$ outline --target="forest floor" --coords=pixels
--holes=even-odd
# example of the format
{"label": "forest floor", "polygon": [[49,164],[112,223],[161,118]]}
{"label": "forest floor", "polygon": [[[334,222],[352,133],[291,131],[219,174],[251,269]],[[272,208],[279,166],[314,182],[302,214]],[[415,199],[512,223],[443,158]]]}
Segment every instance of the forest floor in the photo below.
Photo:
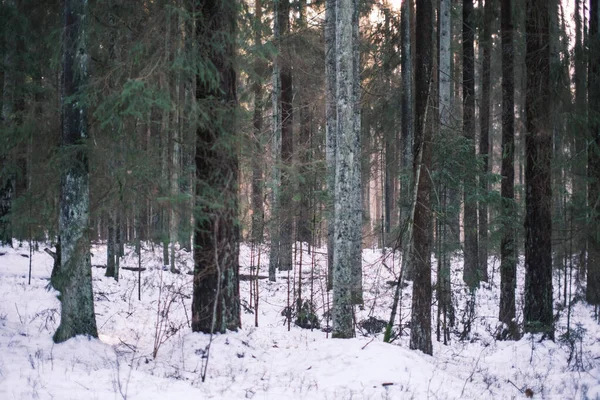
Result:
{"label": "forest floor", "polygon": [[[538,399],[600,399],[600,326],[593,319],[593,309],[582,300],[573,276],[572,308],[561,308],[564,276],[555,275],[556,341],[541,341],[539,336],[527,335],[518,341],[498,341],[499,261],[490,257],[490,280],[476,292],[476,306],[472,315],[464,312],[469,295],[461,280],[461,259],[454,259],[452,281],[457,325],[451,329],[448,345],[436,341],[437,303],[432,307],[433,357],[408,348],[411,285],[404,287],[392,345],[383,342],[376,320],[388,321],[394,289],[392,282],[400,271],[398,255],[377,250],[363,250],[364,306],[356,311],[357,339],[332,340],[327,333],[330,296],[325,290],[325,250],[302,253],[302,299],[312,301],[322,329],[310,330],[287,324],[285,308],[297,295],[298,270],[278,273],[277,282],[243,280],[240,287],[242,302],[242,330],[213,336],[208,358],[207,351],[210,335],[190,332],[192,277],[186,273],[192,269],[191,254],[179,250],[176,263],[182,274],[173,274],[163,269],[160,247],[145,247],[142,253],[143,272],[122,269],[119,282],[105,276],[106,246],[92,246],[93,281],[99,340],[79,337],[55,346],[51,339],[61,317],[57,291],[47,289],[53,261],[44,251],[33,252],[31,284],[28,284],[29,248],[27,244],[14,249],[0,246],[0,399],[274,399],[506,399],[525,398],[527,389]],[[252,275],[250,248],[243,244],[240,256],[241,274]],[[133,248],[127,248],[120,267],[137,268],[139,260]],[[522,262],[518,269],[517,308],[521,320],[524,274]],[[266,248],[261,250],[261,266],[269,265]],[[257,315],[253,299],[257,282],[259,298]],[[141,302],[138,298],[138,279],[141,275]],[[465,335],[464,326],[470,321],[471,331]],[[571,336],[566,339],[568,317]],[[257,273],[266,277],[266,269]],[[300,262],[300,249],[295,259]]]}

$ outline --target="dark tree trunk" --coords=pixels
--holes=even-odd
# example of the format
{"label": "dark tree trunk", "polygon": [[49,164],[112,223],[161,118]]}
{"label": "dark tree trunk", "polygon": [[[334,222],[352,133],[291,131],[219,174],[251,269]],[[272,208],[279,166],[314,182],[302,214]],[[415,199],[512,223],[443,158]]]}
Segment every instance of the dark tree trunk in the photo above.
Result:
{"label": "dark tree trunk", "polygon": [[464,207],[464,263],[463,280],[472,290],[479,285],[478,242],[477,211],[477,203],[475,194],[476,188],[476,173],[473,168],[475,157],[475,112],[474,57],[474,42],[475,24],[473,16],[473,0],[464,0],[463,6],[463,134],[468,148],[465,172],[463,193]]}
{"label": "dark tree trunk", "polygon": [[525,266],[526,270],[525,285],[524,327],[527,332],[542,332],[550,338],[554,338],[552,288],[551,201],[552,197],[551,180],[552,130],[548,123],[550,116],[550,95],[549,62],[550,58],[549,33],[549,4],[544,0],[527,0],[526,11],[526,60],[527,78],[526,105],[527,131],[525,140],[526,154],[525,179],[526,197],[525,234]]}
{"label": "dark tree trunk", "polygon": [[[263,193],[263,177],[262,160],[259,156],[263,150],[262,142],[263,132],[263,111],[264,105],[262,81],[265,70],[264,62],[258,56],[255,62],[255,73],[257,77],[254,83],[254,103],[253,126],[254,133],[255,153],[252,157],[252,220],[251,235],[253,243],[258,244],[263,242],[264,220]],[[262,0],[255,1],[254,44],[259,49],[262,45]]]}
{"label": "dark tree trunk", "polygon": [[293,205],[293,179],[292,175],[293,137],[293,85],[291,59],[289,55],[290,47],[288,37],[290,33],[289,17],[290,13],[290,0],[280,0],[279,11],[277,16],[284,41],[283,51],[288,53],[286,57],[282,57],[282,62],[280,66],[281,98],[281,158],[283,169],[281,176],[281,189],[280,193],[281,205],[279,244],[279,270],[284,271],[291,270],[293,266]]}
{"label": "dark tree trunk", "polygon": [[502,72],[502,136],[501,195],[502,199],[500,221],[501,219],[501,249],[501,285],[499,319],[507,327],[501,336],[505,338],[518,339],[518,331],[515,319],[516,314],[515,301],[516,277],[515,228],[516,206],[514,197],[514,60],[512,9],[512,0],[502,0],[501,7]]}
{"label": "dark tree trunk", "polygon": [[235,114],[237,110],[236,85],[236,75],[234,67],[237,3],[226,0],[203,1],[199,11],[200,19],[197,23],[197,38],[200,50],[216,68],[216,76],[197,76],[197,100],[201,107],[206,107],[211,122],[198,128],[196,157],[197,197],[205,201],[198,204],[201,213],[196,216],[194,246],[194,258],[195,262],[192,307],[192,331],[224,333],[227,329],[236,331],[241,325],[240,313],[239,274],[238,178],[237,138],[235,123]]}
{"label": "dark tree trunk", "polygon": [[413,68],[411,34],[411,24],[413,11],[413,0],[402,1],[401,10],[401,43],[402,48],[401,69],[402,89],[401,150],[402,179],[400,185],[401,198],[400,223],[403,228],[402,247],[402,268],[406,279],[412,280],[414,276],[412,269],[412,263],[408,261],[411,245],[408,239],[408,226],[413,223],[409,220],[412,209],[413,189],[414,183],[412,179],[414,157],[413,153],[414,137],[414,123]]}
{"label": "dark tree trunk", "polygon": [[107,226],[107,260],[106,271],[105,276],[110,277],[115,277],[115,261],[117,249],[116,246],[116,241],[115,220],[113,212],[109,211],[108,215]]}
{"label": "dark tree trunk", "polygon": [[597,0],[590,0],[590,15],[589,46],[590,50],[588,86],[589,94],[589,106],[590,114],[589,118],[590,132],[592,142],[589,149],[588,172],[590,176],[589,193],[589,199],[591,219],[591,225],[589,229],[589,256],[587,280],[586,299],[591,305],[600,306],[600,121],[600,36],[599,27],[600,13]]}
{"label": "dark tree trunk", "polygon": [[416,58],[415,135],[414,152],[415,156],[414,173],[417,190],[413,229],[413,251],[411,259],[414,273],[413,294],[410,342],[410,348],[420,350],[427,354],[432,354],[431,329],[431,302],[432,298],[431,279],[431,215],[430,206],[431,178],[428,172],[431,166],[432,158],[432,126],[434,111],[431,105],[433,93],[433,54],[434,12],[431,0],[416,0],[416,25],[418,26],[416,38]]}
{"label": "dark tree trunk", "polygon": [[86,108],[82,104],[82,89],[87,83],[88,54],[86,33],[87,29],[87,0],[66,0],[64,6],[64,31],[62,85],[62,124],[61,147],[65,153],[61,170],[59,215],[60,255],[60,267],[55,277],[56,287],[60,290],[61,308],[61,322],[53,338],[56,343],[65,341],[77,335],[98,336],[94,310],[90,254],[89,229],[89,177],[86,141],[88,132]]}
{"label": "dark tree trunk", "polygon": [[[488,155],[490,143],[489,137],[490,127],[490,108],[491,86],[491,69],[492,27],[494,15],[494,7],[495,5],[493,0],[486,0],[484,10],[484,21],[482,38],[480,38],[483,48],[482,73],[482,95],[480,111],[480,135],[479,150],[482,161],[482,168],[479,182],[482,196],[487,195],[489,185],[487,177],[490,164]],[[487,203],[482,197],[479,203],[478,258],[479,266],[478,268],[480,280],[487,282],[488,280],[487,262],[488,254],[488,208]]]}

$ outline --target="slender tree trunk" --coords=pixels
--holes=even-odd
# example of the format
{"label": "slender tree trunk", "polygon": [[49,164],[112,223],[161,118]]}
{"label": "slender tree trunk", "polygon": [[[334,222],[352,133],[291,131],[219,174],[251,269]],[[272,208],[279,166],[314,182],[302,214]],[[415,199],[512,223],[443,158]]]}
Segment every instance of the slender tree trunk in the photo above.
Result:
{"label": "slender tree trunk", "polygon": [[194,244],[194,258],[195,262],[192,307],[192,331],[224,333],[227,329],[236,330],[241,326],[240,311],[239,273],[238,178],[239,170],[237,152],[238,137],[236,133],[235,116],[237,111],[235,59],[237,3],[226,0],[204,1],[198,10],[201,20],[197,21],[197,38],[200,51],[208,56],[218,72],[217,77],[197,76],[197,97],[199,105],[211,101],[208,110],[211,123],[198,128],[196,160],[197,196],[206,200],[196,220]]}
{"label": "slender tree trunk", "polygon": [[[263,109],[264,105],[262,81],[265,68],[264,64],[258,56],[255,62],[255,73],[257,77],[254,83],[254,103],[253,126],[254,133],[255,153],[252,158],[252,225],[251,229],[252,235],[252,243],[257,244],[262,243],[263,239],[264,215],[263,198],[263,161],[259,155],[263,150],[262,146],[263,126]],[[254,44],[257,49],[261,48],[262,44],[262,0],[255,0]]]}
{"label": "slender tree trunk", "polygon": [[600,122],[600,33],[599,29],[600,11],[598,5],[598,0],[590,0],[590,15],[589,46],[590,50],[588,87],[589,93],[589,106],[590,114],[589,125],[591,140],[588,156],[588,173],[590,177],[589,190],[589,201],[591,218],[589,232],[589,256],[586,295],[586,300],[598,308],[600,304]]}
{"label": "slender tree trunk", "polygon": [[491,84],[491,61],[492,39],[492,29],[495,5],[493,0],[486,0],[484,8],[484,20],[482,37],[480,38],[483,48],[482,71],[482,95],[480,113],[480,133],[479,152],[482,159],[482,167],[479,184],[480,184],[481,194],[479,202],[478,258],[479,266],[478,268],[480,280],[487,282],[488,280],[487,262],[488,256],[488,210],[487,201],[482,197],[487,195],[489,187],[487,177],[490,167],[489,152],[490,114]]}
{"label": "slender tree trunk", "polygon": [[[85,143],[88,134],[87,117],[87,110],[81,101],[82,89],[87,83],[88,74],[87,31],[87,0],[66,0],[64,6],[64,26],[62,92],[62,123],[61,146],[68,153],[61,168],[60,199],[59,213],[60,257],[59,270],[56,275],[57,288],[61,293],[61,321],[53,338],[56,343],[65,341],[77,335],[98,336],[94,310],[91,267],[88,232],[89,214],[89,179],[87,147]],[[79,100],[73,101],[75,95]]]}
{"label": "slender tree trunk", "polygon": [[357,262],[362,260],[360,242],[356,243],[356,231],[361,232],[362,217],[361,208],[356,206],[356,199],[360,199],[361,188],[360,161],[360,136],[356,129],[356,108],[358,104],[356,96],[355,80],[360,78],[356,75],[356,62],[354,41],[356,40],[353,24],[357,10],[357,0],[336,0],[336,74],[337,140],[335,200],[335,230],[333,280],[333,338],[347,338],[354,337],[353,308],[356,287],[354,274]]}
{"label": "slender tree trunk", "polygon": [[290,0],[279,0],[278,20],[282,35],[285,39],[283,49],[284,56],[280,65],[281,99],[281,158],[283,169],[281,176],[280,206],[283,211],[280,215],[280,228],[279,270],[284,271],[293,270],[293,241],[294,209],[293,205],[294,193],[294,181],[292,168],[293,146],[293,82],[289,40],[290,32],[289,18],[290,14]]}
{"label": "slender tree trunk", "polygon": [[432,149],[431,145],[432,137],[433,119],[430,107],[432,101],[434,76],[433,75],[434,14],[431,0],[416,0],[416,24],[419,28],[416,37],[416,72],[415,137],[414,152],[416,161],[414,165],[414,172],[417,193],[413,227],[413,251],[411,259],[415,276],[413,286],[410,348],[420,350],[427,354],[432,354],[431,329],[431,237],[430,233],[431,223],[431,215],[430,206],[431,178],[429,172],[432,159]]}
{"label": "slender tree trunk", "polygon": [[481,277],[479,276],[478,249],[477,204],[475,193],[477,189],[476,182],[476,174],[473,168],[475,157],[475,106],[474,43],[475,23],[473,17],[473,0],[464,0],[463,6],[463,133],[468,148],[467,155],[468,159],[465,171],[463,194],[464,208],[464,262],[463,279],[470,289],[478,287]]}
{"label": "slender tree trunk", "polygon": [[116,246],[116,235],[115,228],[116,222],[114,216],[114,211],[108,211],[107,226],[107,260],[106,271],[105,276],[110,277],[115,277],[115,261],[117,249]]}
{"label": "slender tree trunk", "polygon": [[327,204],[327,228],[328,277],[327,282],[328,290],[332,289],[333,285],[334,232],[335,211],[336,153],[337,126],[336,117],[336,36],[336,0],[326,0],[326,11],[324,32],[325,40],[325,68],[326,102],[326,148],[327,182],[328,197]]}
{"label": "slender tree trunk", "polygon": [[514,57],[512,11],[512,0],[502,0],[501,5],[502,74],[502,138],[501,195],[502,199],[500,221],[501,219],[501,264],[500,268],[501,283],[499,319],[505,325],[506,329],[502,334],[502,338],[513,339],[518,339],[518,331],[515,319],[516,313],[515,300],[516,278],[516,259],[515,244],[516,206],[514,196],[514,152],[515,148],[514,139]]}
{"label": "slender tree trunk", "polygon": [[402,53],[401,62],[402,95],[401,144],[401,163],[402,167],[401,192],[402,201],[400,221],[403,233],[402,242],[402,268],[406,279],[412,280],[414,276],[412,269],[412,264],[409,260],[411,242],[408,238],[408,228],[413,222],[408,220],[411,213],[411,202],[414,183],[412,178],[414,158],[413,150],[414,142],[414,123],[413,69],[411,35],[411,25],[413,10],[413,0],[402,1],[401,10],[401,49]]}
{"label": "slender tree trunk", "polygon": [[[439,19],[439,112],[440,132],[444,135],[453,135],[452,128],[452,107],[451,90],[452,58],[451,47],[452,37],[451,33],[452,21],[452,9],[451,0],[440,0]],[[438,308],[443,310],[444,317],[451,316],[450,321],[453,326],[453,307],[451,299],[451,281],[450,258],[448,242],[449,238],[448,229],[451,225],[451,221],[448,217],[450,212],[448,205],[448,186],[444,183],[440,185],[441,209],[441,220],[439,224],[440,244],[439,254],[440,268],[438,272],[438,294]]]}
{"label": "slender tree trunk", "polygon": [[527,0],[526,31],[526,65],[527,73],[526,110],[527,118],[525,182],[526,188],[525,243],[525,265],[526,269],[525,286],[524,323],[526,332],[542,332],[553,340],[554,336],[552,289],[552,255],[551,234],[552,230],[551,209],[552,192],[551,186],[552,130],[548,123],[550,114],[549,37],[549,4],[542,0]]}
{"label": "slender tree trunk", "polygon": [[280,263],[280,241],[281,187],[281,168],[282,134],[281,130],[282,126],[281,101],[281,78],[280,73],[281,55],[281,35],[280,22],[278,17],[280,4],[278,0],[273,0],[273,12],[274,16],[273,29],[274,42],[278,50],[278,54],[274,56],[273,63],[272,79],[273,83],[272,94],[273,137],[272,142],[272,156],[273,162],[271,182],[272,186],[270,232],[271,246],[269,260],[269,281],[276,281],[276,270]]}

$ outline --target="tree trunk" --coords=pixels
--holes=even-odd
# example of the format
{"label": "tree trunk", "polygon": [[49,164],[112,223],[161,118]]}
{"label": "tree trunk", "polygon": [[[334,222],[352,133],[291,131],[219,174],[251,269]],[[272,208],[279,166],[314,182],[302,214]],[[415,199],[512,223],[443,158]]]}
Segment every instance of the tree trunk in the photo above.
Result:
{"label": "tree trunk", "polygon": [[412,223],[409,219],[412,207],[411,202],[414,183],[412,178],[414,158],[413,150],[414,140],[414,108],[413,85],[413,67],[411,37],[411,27],[413,4],[412,0],[402,1],[401,10],[401,49],[402,53],[401,62],[402,95],[401,144],[401,156],[402,174],[400,191],[402,200],[400,214],[400,223],[402,227],[402,265],[403,273],[406,279],[412,280],[414,276],[412,269],[412,264],[409,260],[411,242],[408,238],[408,228]]}
{"label": "tree trunk", "polygon": [[590,177],[589,190],[589,199],[591,219],[591,225],[589,229],[589,256],[586,295],[586,300],[597,308],[600,304],[600,122],[600,33],[599,29],[600,11],[598,5],[598,0],[590,0],[590,15],[589,46],[590,50],[588,87],[589,95],[589,108],[590,112],[589,125],[591,140],[588,156],[588,173]]}
{"label": "tree trunk", "polygon": [[[77,335],[98,336],[94,310],[91,267],[88,232],[89,212],[89,177],[86,141],[88,132],[87,119],[87,109],[82,104],[82,89],[87,83],[88,74],[87,31],[87,0],[66,0],[64,6],[64,27],[62,93],[62,124],[61,147],[69,156],[64,158],[61,172],[59,218],[60,252],[60,266],[55,281],[61,293],[61,321],[53,338],[56,343],[65,341]],[[74,95],[77,100],[73,101]]]}
{"label": "tree trunk", "polygon": [[332,290],[333,284],[334,235],[335,207],[335,186],[336,178],[335,174],[336,164],[336,142],[337,134],[336,130],[337,126],[336,117],[336,38],[336,0],[326,0],[326,9],[324,33],[325,39],[325,68],[326,102],[326,153],[327,175],[327,189],[328,193],[327,210],[327,243],[328,265],[328,277],[327,282],[328,290]]}
{"label": "tree trunk", "polygon": [[201,20],[197,21],[197,38],[200,51],[208,57],[216,69],[216,76],[197,76],[197,97],[199,105],[207,108],[211,123],[198,127],[196,161],[197,193],[198,199],[207,199],[204,203],[198,205],[202,212],[196,218],[194,245],[194,258],[195,262],[192,307],[192,331],[224,333],[227,329],[236,330],[241,326],[240,311],[239,278],[238,173],[237,143],[239,139],[236,133],[235,116],[237,110],[235,60],[236,23],[237,19],[237,3],[226,0],[203,1],[199,11]]}
{"label": "tree trunk", "polygon": [[281,184],[281,168],[282,134],[281,130],[282,126],[281,103],[281,78],[280,73],[281,55],[281,35],[280,22],[278,17],[279,13],[279,0],[273,0],[273,30],[274,42],[279,52],[274,57],[273,61],[272,82],[272,107],[273,125],[272,154],[273,164],[271,182],[272,186],[271,205],[270,237],[271,243],[269,262],[269,281],[276,281],[276,269],[280,263],[280,244]]}
{"label": "tree trunk", "polygon": [[516,273],[515,229],[517,216],[514,195],[514,152],[515,148],[514,139],[514,57],[512,11],[512,0],[502,0],[501,7],[502,75],[502,138],[501,195],[502,199],[500,220],[501,224],[501,264],[500,268],[501,280],[499,319],[505,326],[505,330],[502,334],[503,338],[518,340],[518,330],[515,319],[516,313],[515,303]]}
{"label": "tree trunk", "polygon": [[357,0],[336,0],[336,71],[337,143],[335,198],[335,230],[333,280],[333,338],[347,338],[354,337],[353,308],[356,287],[354,274],[357,262],[362,260],[360,242],[356,243],[357,232],[361,232],[362,217],[361,206],[356,207],[356,199],[360,199],[361,194],[360,155],[360,135],[356,128],[356,95],[355,80],[360,78],[356,75],[356,62],[354,41],[356,40],[353,24],[357,10]]}
{"label": "tree trunk", "polygon": [[410,344],[410,348],[420,350],[427,354],[432,354],[431,330],[431,246],[430,242],[431,214],[430,206],[431,178],[429,174],[432,160],[432,149],[431,145],[433,121],[433,113],[430,109],[433,93],[432,86],[434,79],[433,74],[434,12],[431,0],[416,0],[416,24],[419,28],[416,37],[416,72],[415,137],[414,152],[416,161],[414,165],[414,175],[417,186],[417,192],[413,228],[413,250],[411,260],[414,264],[413,268],[414,274]]}
{"label": "tree trunk", "polygon": [[477,203],[474,193],[477,189],[476,181],[475,162],[475,114],[474,37],[475,24],[473,16],[473,0],[464,0],[463,5],[463,111],[463,134],[468,148],[464,180],[463,196],[464,204],[464,262],[463,279],[470,289],[478,287],[480,279],[479,273],[478,250]]}
{"label": "tree trunk", "polygon": [[478,268],[480,280],[487,282],[488,280],[487,262],[488,256],[488,209],[487,202],[483,196],[487,196],[489,187],[487,178],[490,168],[489,155],[490,112],[491,84],[491,67],[492,29],[495,5],[493,0],[486,0],[484,8],[484,20],[482,37],[480,38],[483,48],[482,71],[482,95],[480,111],[480,134],[479,151],[482,161],[482,166],[479,184],[480,184],[481,194],[479,202],[478,258],[479,266]]}
{"label": "tree trunk", "polygon": [[526,58],[527,80],[526,103],[527,132],[525,141],[526,151],[525,182],[526,193],[525,240],[525,265],[526,269],[525,286],[524,325],[526,332],[541,332],[554,339],[552,287],[552,255],[551,234],[552,230],[551,211],[552,190],[551,184],[552,131],[548,123],[550,112],[549,37],[549,6],[545,0],[528,0],[526,8]]}
{"label": "tree trunk", "polygon": [[293,150],[293,82],[289,40],[290,30],[289,18],[290,12],[290,0],[279,0],[280,4],[278,16],[282,36],[286,39],[283,52],[286,56],[282,58],[280,66],[281,98],[281,158],[283,169],[281,176],[280,206],[283,211],[280,215],[280,225],[279,271],[285,271],[292,270],[293,264],[293,241],[294,209],[293,205],[294,191],[292,164]]}
{"label": "tree trunk", "polygon": [[[262,146],[263,112],[264,103],[262,81],[265,68],[263,63],[258,56],[255,62],[255,73],[257,77],[254,83],[254,103],[253,126],[254,133],[255,153],[252,158],[252,225],[251,230],[253,243],[258,244],[262,243],[263,239],[264,215],[263,198],[263,177],[262,160],[259,156],[263,150]],[[262,45],[261,31],[262,23],[262,0],[255,0],[255,20],[254,45],[258,50]]]}

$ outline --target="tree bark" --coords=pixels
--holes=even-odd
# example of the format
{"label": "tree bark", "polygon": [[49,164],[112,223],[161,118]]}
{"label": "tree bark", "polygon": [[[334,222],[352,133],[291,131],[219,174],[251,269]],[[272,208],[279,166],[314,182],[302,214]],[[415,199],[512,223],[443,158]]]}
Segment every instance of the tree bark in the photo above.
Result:
{"label": "tree bark", "polygon": [[401,155],[402,175],[400,193],[401,191],[402,203],[400,213],[400,223],[403,228],[402,245],[402,265],[403,273],[406,279],[412,280],[414,276],[409,258],[411,242],[408,238],[408,228],[413,222],[409,220],[411,213],[414,183],[412,178],[414,158],[413,150],[414,142],[414,123],[413,66],[411,36],[411,25],[413,10],[413,0],[402,1],[401,10],[401,69],[402,91],[401,107],[402,111],[401,126]]}
{"label": "tree bark", "polygon": [[[335,199],[335,231],[333,277],[333,327],[332,338],[354,338],[353,307],[355,303],[356,289],[355,272],[356,264],[362,260],[360,242],[356,243],[357,232],[361,232],[362,216],[360,173],[360,135],[356,128],[356,108],[358,104],[356,97],[355,79],[359,79],[357,73],[354,41],[356,40],[353,24],[357,10],[357,0],[336,0],[336,73],[337,141]],[[356,199],[360,200],[357,208]]]}
{"label": "tree bark", "polygon": [[501,195],[502,199],[500,219],[501,223],[501,264],[500,268],[501,278],[501,285],[499,315],[499,321],[505,324],[505,329],[501,337],[508,339],[518,339],[518,330],[515,319],[516,313],[515,300],[516,278],[516,257],[515,244],[516,204],[514,198],[514,152],[515,148],[514,139],[514,57],[512,11],[512,0],[501,0],[502,79],[502,136]]}
{"label": "tree bark", "polygon": [[238,137],[236,133],[235,116],[237,111],[236,78],[234,67],[237,3],[226,0],[203,1],[199,11],[200,19],[197,23],[197,38],[200,50],[216,68],[216,76],[197,76],[197,98],[199,106],[205,107],[210,116],[210,122],[199,127],[197,131],[196,173],[198,206],[202,212],[196,216],[194,247],[194,258],[195,262],[192,307],[192,331],[223,333],[227,330],[236,330],[241,326],[240,311],[239,276],[238,176],[239,172],[237,152]]}
{"label": "tree bark", "polygon": [[88,74],[87,31],[87,0],[66,0],[64,6],[64,28],[62,90],[62,123],[61,148],[66,154],[61,170],[59,217],[60,253],[60,265],[55,281],[60,291],[61,309],[61,321],[53,338],[56,343],[65,341],[77,335],[98,336],[94,310],[91,267],[88,230],[89,216],[89,183],[88,156],[86,142],[88,133],[87,118],[87,110],[84,105],[82,89],[87,83]]}
{"label": "tree bark", "polygon": [[586,300],[597,307],[600,306],[600,125],[599,121],[600,117],[600,33],[599,29],[600,11],[598,5],[598,0],[590,0],[590,15],[589,46],[590,50],[588,87],[590,116],[589,121],[589,127],[591,138],[591,143],[588,154],[588,173],[590,177],[589,190],[589,201],[591,218],[589,232],[589,257],[587,279]]}
{"label": "tree bark", "polygon": [[552,255],[551,234],[552,230],[551,209],[552,192],[551,183],[552,131],[548,123],[550,116],[550,88],[549,63],[550,57],[549,48],[549,4],[543,0],[527,0],[526,11],[526,59],[527,79],[526,102],[527,131],[525,140],[526,152],[525,180],[526,192],[525,239],[525,266],[526,270],[525,283],[524,324],[525,332],[543,332],[547,337],[554,338],[552,287]]}
{"label": "tree bark", "polygon": [[478,252],[477,202],[474,193],[477,189],[476,180],[476,173],[473,167],[475,163],[475,103],[474,48],[474,38],[475,26],[473,18],[473,0],[464,0],[463,5],[463,111],[463,134],[466,141],[465,145],[468,147],[463,190],[464,212],[464,261],[463,280],[472,290],[478,287],[480,279],[479,273]]}
{"label": "tree bark", "polygon": [[432,133],[433,113],[429,111],[432,100],[434,78],[433,73],[434,13],[432,2],[428,0],[416,0],[416,25],[418,26],[416,38],[416,70],[415,137],[414,152],[416,161],[414,165],[414,175],[417,186],[417,192],[413,228],[413,250],[411,260],[414,264],[414,275],[410,343],[410,348],[420,350],[427,354],[432,354],[431,330],[431,237],[430,233],[431,223],[430,197],[431,187],[431,178],[429,174],[432,158]]}
{"label": "tree bark", "polygon": [[333,275],[335,208],[335,186],[336,178],[335,174],[336,164],[336,140],[337,136],[336,107],[336,0],[326,0],[326,9],[324,33],[325,39],[325,63],[326,107],[326,148],[327,182],[328,197],[327,204],[327,238],[328,272],[327,286],[330,291],[333,286]]}
{"label": "tree bark", "polygon": [[492,28],[494,15],[494,7],[495,5],[493,0],[486,0],[484,8],[484,15],[483,32],[480,41],[483,47],[483,54],[481,75],[482,77],[482,95],[480,111],[480,134],[479,151],[482,161],[480,180],[479,182],[481,191],[478,213],[479,218],[478,241],[478,260],[479,264],[478,269],[480,281],[488,282],[487,262],[488,256],[488,208],[486,198],[489,187],[487,178],[490,167],[489,151],[490,143],[489,136],[490,128],[491,71]]}

